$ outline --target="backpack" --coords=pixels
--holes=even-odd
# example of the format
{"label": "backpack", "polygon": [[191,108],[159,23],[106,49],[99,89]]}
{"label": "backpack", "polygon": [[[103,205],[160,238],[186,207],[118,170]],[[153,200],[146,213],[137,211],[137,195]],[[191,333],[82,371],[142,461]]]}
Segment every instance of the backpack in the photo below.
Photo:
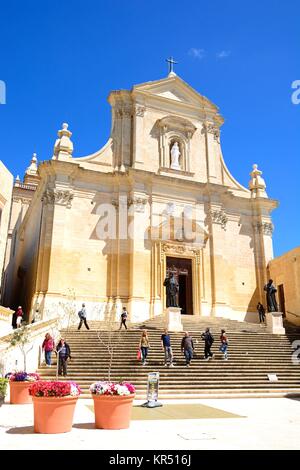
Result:
{"label": "backpack", "polygon": [[78,313],[78,315],[80,319],[84,319],[85,317],[84,313],[81,309]]}

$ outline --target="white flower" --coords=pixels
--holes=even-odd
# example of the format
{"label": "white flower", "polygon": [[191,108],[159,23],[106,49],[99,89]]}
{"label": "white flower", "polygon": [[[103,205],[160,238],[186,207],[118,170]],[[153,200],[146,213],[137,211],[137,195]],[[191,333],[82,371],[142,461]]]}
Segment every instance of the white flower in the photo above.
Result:
{"label": "white flower", "polygon": [[77,387],[72,384],[71,383],[70,391],[70,395],[73,396],[77,396],[79,394],[78,391]]}
{"label": "white flower", "polygon": [[130,395],[130,393],[126,386],[120,385],[116,385],[116,388],[118,395]]}

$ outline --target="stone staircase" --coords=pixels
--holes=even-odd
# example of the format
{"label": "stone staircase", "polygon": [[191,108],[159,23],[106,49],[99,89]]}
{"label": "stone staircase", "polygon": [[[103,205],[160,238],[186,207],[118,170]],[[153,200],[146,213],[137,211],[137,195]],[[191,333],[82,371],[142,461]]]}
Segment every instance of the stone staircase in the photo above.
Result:
{"label": "stone staircase", "polygon": [[[266,332],[265,326],[219,318],[187,316],[182,315],[183,327],[192,334],[196,353],[190,368],[186,368],[183,355],[180,350],[182,333],[171,333],[171,341],[174,357],[175,368],[164,367],[164,357],[160,342],[163,326],[163,317],[158,317],[141,324],[130,325],[128,330],[118,331],[119,324],[115,324],[115,331],[109,332],[105,324],[91,321],[89,331],[83,326],[79,332],[75,327],[61,332],[71,347],[72,359],[68,365],[68,380],[75,380],[83,389],[83,397],[89,397],[89,385],[96,380],[107,380],[109,358],[106,345],[110,336],[116,348],[111,369],[111,380],[116,381],[126,380],[134,384],[137,391],[137,398],[146,399],[147,381],[147,373],[155,371],[160,372],[159,398],[242,397],[284,396],[288,394],[300,394],[300,364],[293,364],[291,342],[300,339],[300,330],[292,329],[285,335],[273,335]],[[142,328],[147,328],[151,345],[147,365],[143,366],[136,358]],[[206,326],[210,327],[215,339],[212,350],[215,354],[214,358],[208,361],[203,361],[204,344],[200,337]],[[220,328],[225,328],[229,341],[229,360],[224,362],[222,354],[218,352]],[[55,365],[51,369],[41,365],[39,372],[44,379],[55,379]],[[267,374],[277,374],[278,382],[269,382]]]}

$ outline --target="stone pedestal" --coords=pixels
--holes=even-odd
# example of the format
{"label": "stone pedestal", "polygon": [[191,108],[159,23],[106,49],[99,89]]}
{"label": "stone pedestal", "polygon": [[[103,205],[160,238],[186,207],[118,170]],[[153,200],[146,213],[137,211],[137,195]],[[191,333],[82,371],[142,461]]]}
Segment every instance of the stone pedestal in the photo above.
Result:
{"label": "stone pedestal", "polygon": [[283,327],[282,312],[268,312],[267,314],[266,312],[266,317],[267,331],[274,334],[285,334],[285,328]]}
{"label": "stone pedestal", "polygon": [[181,308],[177,307],[168,307],[166,310],[166,328],[171,332],[179,332],[183,331],[183,326],[181,320]]}

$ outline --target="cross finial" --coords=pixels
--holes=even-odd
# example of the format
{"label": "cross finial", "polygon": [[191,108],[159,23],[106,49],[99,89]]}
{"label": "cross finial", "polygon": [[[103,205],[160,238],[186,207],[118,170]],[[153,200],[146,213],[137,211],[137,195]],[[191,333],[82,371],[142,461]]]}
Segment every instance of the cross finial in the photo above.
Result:
{"label": "cross finial", "polygon": [[169,70],[169,74],[175,74],[174,70],[173,69],[173,65],[179,63],[177,62],[176,62],[172,56],[167,59],[166,58],[166,62],[168,62]]}

